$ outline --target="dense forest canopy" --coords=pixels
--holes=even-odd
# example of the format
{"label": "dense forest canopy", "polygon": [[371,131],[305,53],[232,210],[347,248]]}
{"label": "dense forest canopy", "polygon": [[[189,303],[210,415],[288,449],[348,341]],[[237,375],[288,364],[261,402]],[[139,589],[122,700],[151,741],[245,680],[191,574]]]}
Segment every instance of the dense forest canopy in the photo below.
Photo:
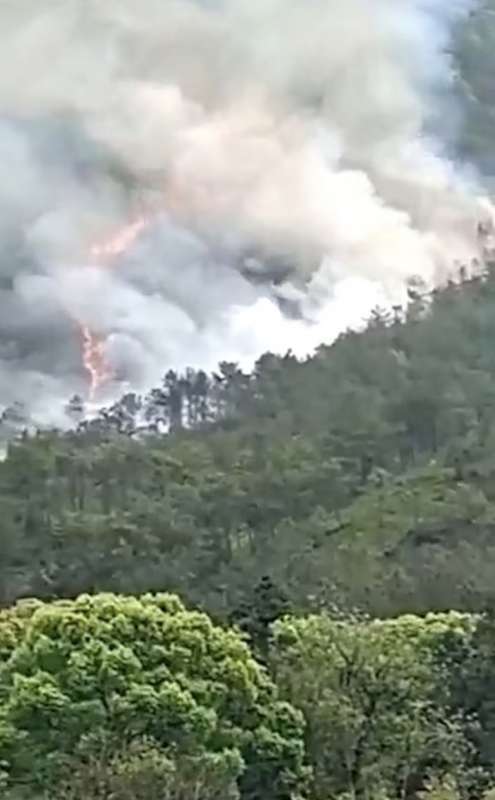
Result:
{"label": "dense forest canopy", "polygon": [[[0,465],[0,500],[2,524],[1,596],[5,605],[30,594],[47,599],[98,591],[138,592],[170,589],[225,621],[253,598],[253,589],[265,572],[281,589],[291,608],[310,612],[321,603],[381,614],[459,608],[478,611],[491,601],[494,555],[491,538],[495,518],[491,449],[495,433],[494,274],[473,265],[473,274],[461,267],[456,280],[429,295],[416,281],[409,287],[409,306],[390,313],[376,309],[363,333],[348,332],[307,360],[265,354],[250,375],[225,362],[213,376],[202,372],[167,373],[162,385],[143,397],[129,395],[71,431],[18,434],[8,445],[8,455]],[[69,404],[76,420],[83,415],[82,400],[75,398]]]}
{"label": "dense forest canopy", "polygon": [[493,125],[495,118],[495,98],[492,79],[494,64],[493,39],[495,28],[495,3],[491,0],[480,0],[473,5],[468,19],[462,21],[458,28],[454,49],[457,77],[458,96],[460,100],[461,112],[458,131],[460,151],[465,158],[475,161],[483,174],[493,178],[495,174],[495,161],[493,143]]}
{"label": "dense forest canopy", "polygon": [[[0,508],[0,796],[11,800],[493,800],[495,790],[495,262],[489,258],[454,265],[449,279],[433,291],[418,278],[409,279],[406,307],[375,308],[361,331],[348,330],[307,358],[264,353],[249,372],[228,360],[214,372],[168,370],[160,384],[145,394],[131,393],[93,415],[79,394],[67,400],[70,430],[34,429],[24,405],[14,402],[1,415]],[[495,175],[494,134],[495,0],[480,0],[459,26],[451,55],[457,70],[458,127],[451,137],[458,152],[487,175]]]}
{"label": "dense forest canopy", "polygon": [[[308,359],[264,354],[250,374],[224,362],[215,374],[170,372],[145,398],[130,394],[88,421],[80,397],[70,401],[74,430],[23,432],[22,409],[11,409],[3,421],[10,431],[6,457],[0,465],[1,552],[0,754],[7,797],[121,800],[204,797],[290,798],[301,792],[315,798],[354,797],[479,796],[495,782],[493,745],[493,594],[495,507],[493,445],[495,433],[495,276],[490,264],[462,266],[445,287],[428,293],[419,281],[411,281],[407,309],[375,310],[363,332],[349,331]],[[232,691],[244,693],[228,700],[217,692],[236,661]],[[163,591],[175,593],[202,612],[186,612],[180,602]],[[85,736],[82,721],[94,718],[94,738]],[[242,731],[259,724],[263,728],[251,739]]]}

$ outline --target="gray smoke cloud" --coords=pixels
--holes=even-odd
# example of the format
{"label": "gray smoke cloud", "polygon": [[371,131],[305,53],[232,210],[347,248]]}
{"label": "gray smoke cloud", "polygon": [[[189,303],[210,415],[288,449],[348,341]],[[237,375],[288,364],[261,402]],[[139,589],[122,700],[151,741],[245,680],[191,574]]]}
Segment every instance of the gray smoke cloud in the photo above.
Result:
{"label": "gray smoke cloud", "polygon": [[[265,349],[303,353],[359,320],[376,303],[402,299],[405,280],[415,273],[430,283],[445,276],[454,261],[476,256],[476,225],[492,208],[480,194],[474,174],[447,159],[438,133],[451,135],[456,111],[452,98],[452,68],[447,52],[451,29],[472,6],[465,0],[108,0],[2,0],[0,14],[0,402],[25,401],[45,420],[54,414],[54,400],[85,389],[87,378],[81,365],[79,322],[100,334],[117,380],[138,387],[148,385],[170,367],[211,366],[224,357],[247,363]],[[150,223],[111,267],[98,264],[91,247],[140,214],[150,213]]]}

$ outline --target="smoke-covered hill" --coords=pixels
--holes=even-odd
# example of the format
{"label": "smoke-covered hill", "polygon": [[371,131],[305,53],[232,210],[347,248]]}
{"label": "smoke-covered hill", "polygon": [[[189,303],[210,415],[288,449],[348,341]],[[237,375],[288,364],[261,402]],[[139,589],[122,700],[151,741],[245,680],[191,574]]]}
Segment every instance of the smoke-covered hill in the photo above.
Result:
{"label": "smoke-covered hill", "polygon": [[[1,5],[0,104],[0,402],[27,401],[39,420],[58,420],[61,401],[75,391],[86,394],[90,376],[100,400],[126,383],[132,388],[147,386],[169,367],[212,367],[221,357],[251,363],[262,350],[309,352],[323,340],[330,341],[349,323],[357,324],[379,297],[384,304],[403,300],[407,278],[416,273],[429,283],[444,279],[455,259],[468,261],[477,254],[476,223],[492,214],[480,176],[457,156],[473,150],[460,144],[467,107],[459,99],[455,48],[467,83],[474,85],[468,55],[476,50],[470,29],[479,25],[476,7],[468,0],[350,0],[272,0],[104,2],[23,0]],[[124,248],[112,246],[138,218],[146,223]],[[111,264],[95,255],[112,251]]]}
{"label": "smoke-covered hill", "polygon": [[[376,310],[363,334],[348,333],[307,360],[265,354],[250,374],[226,362],[211,376],[203,372],[167,373],[162,384],[145,397],[129,395],[75,432],[38,434],[14,442],[0,468],[1,565],[0,578],[4,602],[25,595],[72,597],[79,592],[173,590],[225,617],[236,609],[262,574],[269,573],[298,611],[329,603],[386,614],[453,608],[478,611],[493,600],[495,497],[493,490],[495,418],[495,276],[490,272],[450,285],[430,296],[411,286],[408,309],[391,315]],[[74,398],[68,411],[75,423],[84,416],[83,402]]]}
{"label": "smoke-covered hill", "polygon": [[454,50],[458,73],[458,89],[460,98],[459,121],[456,139],[457,150],[463,157],[473,160],[492,187],[495,174],[495,150],[493,133],[495,122],[495,91],[493,85],[493,75],[495,67],[495,60],[493,43],[495,39],[495,3],[491,0],[479,0],[473,7],[468,17],[459,25],[454,41]]}

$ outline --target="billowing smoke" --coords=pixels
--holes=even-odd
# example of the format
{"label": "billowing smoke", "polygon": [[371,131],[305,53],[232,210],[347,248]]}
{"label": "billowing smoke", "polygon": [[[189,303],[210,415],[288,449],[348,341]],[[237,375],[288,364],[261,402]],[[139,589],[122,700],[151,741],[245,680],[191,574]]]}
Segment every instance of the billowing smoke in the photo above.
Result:
{"label": "billowing smoke", "polygon": [[[442,142],[453,143],[456,119],[448,45],[451,30],[471,6],[464,0],[150,0],[3,0],[0,13],[0,402],[29,401],[43,415],[53,408],[53,400],[84,389],[79,324],[98,333],[117,380],[142,387],[171,367],[212,366],[221,358],[247,361],[266,349],[306,351],[360,319],[375,303],[401,300],[406,279],[414,274],[431,283],[445,275],[455,261],[476,256],[476,224],[490,209],[469,169],[453,165]],[[96,263],[91,247],[142,213],[151,219],[145,230],[109,267]]]}

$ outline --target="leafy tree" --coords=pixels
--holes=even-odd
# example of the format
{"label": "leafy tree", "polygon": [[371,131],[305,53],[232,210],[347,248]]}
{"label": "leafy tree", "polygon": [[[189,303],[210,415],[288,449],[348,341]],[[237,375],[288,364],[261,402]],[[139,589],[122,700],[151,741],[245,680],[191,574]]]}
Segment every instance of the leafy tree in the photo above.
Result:
{"label": "leafy tree", "polygon": [[381,615],[456,608],[480,611],[493,593],[495,502],[493,449],[495,442],[495,361],[492,344],[495,334],[495,272],[485,263],[458,269],[456,279],[429,293],[419,280],[409,282],[409,305],[392,315],[376,309],[364,331],[343,333],[332,346],[321,346],[314,356],[301,361],[289,353],[282,357],[265,353],[248,375],[235,364],[222,363],[214,376],[199,372],[169,373],[145,400],[129,394],[71,432],[11,433],[5,460],[0,462],[1,557],[0,588],[4,605],[32,593],[44,598],[73,597],[83,591],[175,591],[225,621],[251,597],[261,575],[269,574],[292,608],[302,612],[336,604]]}
{"label": "leafy tree", "polygon": [[421,619],[410,616],[391,621],[369,621],[365,619],[342,619],[322,615],[299,619],[289,619],[275,623],[272,663],[277,682],[286,698],[303,711],[307,724],[307,750],[314,772],[313,794],[317,799],[343,795],[358,798],[383,796],[406,797],[426,784],[427,780],[462,771],[469,750],[459,721],[445,715],[446,696],[442,689],[443,673],[434,655],[446,636],[464,637],[469,623],[458,616]]}
{"label": "leafy tree", "polygon": [[249,598],[244,600],[231,614],[231,622],[236,624],[248,634],[255,650],[263,659],[267,658],[272,625],[277,619],[288,614],[290,606],[286,596],[273,582],[269,576],[263,576],[252,592]]}
{"label": "leafy tree", "polygon": [[277,700],[275,688],[237,634],[215,627],[205,614],[187,612],[176,597],[169,595],[150,595],[137,599],[109,595],[83,596],[70,602],[20,604],[0,616],[0,761],[6,765],[8,788],[24,788],[61,799],[153,798],[161,784],[167,796],[176,799],[189,797],[194,787],[205,797],[270,798],[288,798],[301,787],[304,777],[301,716],[286,703]]}

